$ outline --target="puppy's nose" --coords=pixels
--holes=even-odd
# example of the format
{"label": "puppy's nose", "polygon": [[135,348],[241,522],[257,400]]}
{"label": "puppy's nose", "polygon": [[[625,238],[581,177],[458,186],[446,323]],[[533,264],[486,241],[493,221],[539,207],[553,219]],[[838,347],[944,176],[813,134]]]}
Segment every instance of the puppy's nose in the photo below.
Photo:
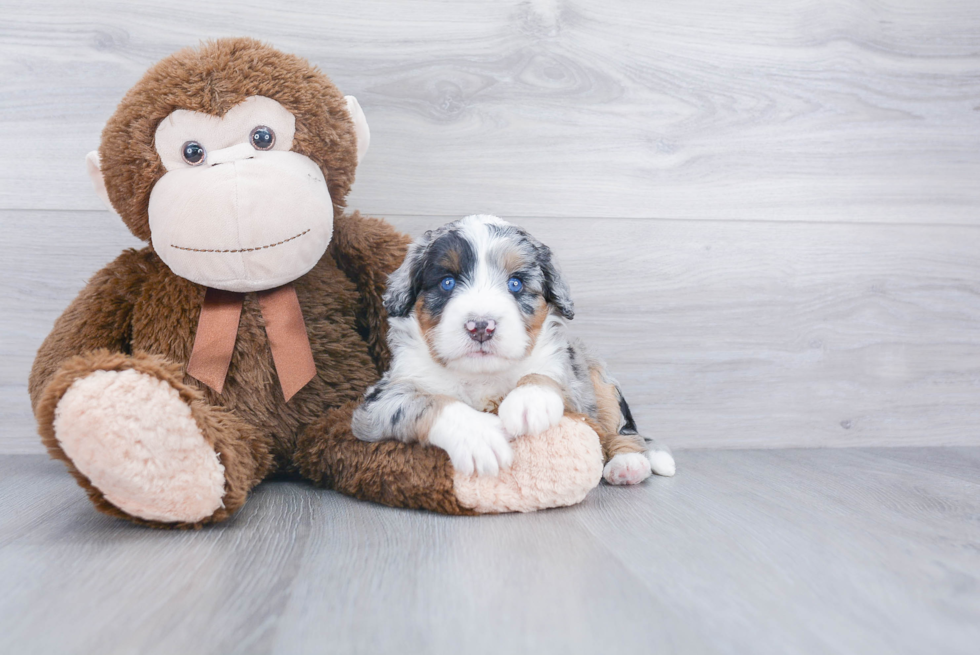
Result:
{"label": "puppy's nose", "polygon": [[497,325],[492,318],[487,320],[471,320],[466,322],[464,326],[470,337],[472,339],[480,343],[484,343],[492,338]]}

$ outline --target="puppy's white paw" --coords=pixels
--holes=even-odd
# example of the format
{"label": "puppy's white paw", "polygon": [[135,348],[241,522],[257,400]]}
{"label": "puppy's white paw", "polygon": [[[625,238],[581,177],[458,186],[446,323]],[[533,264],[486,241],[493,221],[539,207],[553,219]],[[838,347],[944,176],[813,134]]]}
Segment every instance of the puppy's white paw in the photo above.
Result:
{"label": "puppy's white paw", "polygon": [[609,484],[618,485],[631,485],[640,483],[651,475],[651,464],[644,453],[622,453],[614,456],[604,467],[603,476]]}
{"label": "puppy's white paw", "polygon": [[530,384],[515,388],[507,395],[499,407],[498,414],[508,434],[512,437],[538,434],[558,424],[564,414],[564,403],[560,395],[552,389],[537,385]]}
{"label": "puppy's white paw", "polygon": [[645,454],[649,461],[653,472],[658,475],[666,477],[675,476],[676,468],[675,462],[670,452],[663,450],[648,450]]}
{"label": "puppy's white paw", "polygon": [[428,437],[429,443],[441,448],[447,452],[455,470],[465,475],[471,475],[475,470],[478,474],[496,476],[501,468],[508,468],[514,460],[508,437],[499,418],[494,415],[478,411],[460,402],[455,402],[444,408],[430,430]]}

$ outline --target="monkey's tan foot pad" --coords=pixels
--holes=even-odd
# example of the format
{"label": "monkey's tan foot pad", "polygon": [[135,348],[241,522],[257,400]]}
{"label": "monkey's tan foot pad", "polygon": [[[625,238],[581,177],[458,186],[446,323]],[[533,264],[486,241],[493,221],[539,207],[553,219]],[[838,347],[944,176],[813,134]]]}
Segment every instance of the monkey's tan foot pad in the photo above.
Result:
{"label": "monkey's tan foot pad", "polygon": [[512,466],[496,476],[466,476],[456,473],[454,477],[454,490],[460,504],[481,513],[524,512],[553,507],[567,506],[581,502],[589,492],[599,484],[603,471],[603,457],[598,435],[581,419],[565,417],[558,425],[538,435],[520,437],[511,442],[515,455]]}
{"label": "monkey's tan foot pad", "polygon": [[207,443],[191,414],[190,408],[168,382],[132,369],[120,371],[97,371],[75,381],[59,401],[55,411],[54,433],[64,452],[109,502],[130,515],[144,519],[165,522],[195,522],[208,517],[221,507],[224,493],[224,470],[213,448]]}

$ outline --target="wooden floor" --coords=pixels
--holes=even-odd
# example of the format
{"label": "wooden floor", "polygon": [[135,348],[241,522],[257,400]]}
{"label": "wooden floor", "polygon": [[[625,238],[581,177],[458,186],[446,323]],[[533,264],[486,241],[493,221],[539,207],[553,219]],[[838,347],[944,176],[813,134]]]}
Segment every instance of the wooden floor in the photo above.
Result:
{"label": "wooden floor", "polygon": [[532,514],[469,518],[447,517],[370,505],[290,480],[264,483],[233,522],[198,532],[152,531],[96,514],[60,464],[32,454],[0,457],[0,652],[5,653],[502,653],[975,653],[980,634],[980,448],[679,451],[679,475],[628,489],[600,486],[581,506]]}

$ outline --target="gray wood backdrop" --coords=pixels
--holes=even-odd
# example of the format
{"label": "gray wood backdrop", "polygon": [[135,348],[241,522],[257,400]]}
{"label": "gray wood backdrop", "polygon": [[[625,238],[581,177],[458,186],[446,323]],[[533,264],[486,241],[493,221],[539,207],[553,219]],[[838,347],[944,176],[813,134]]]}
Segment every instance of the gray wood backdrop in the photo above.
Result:
{"label": "gray wood backdrop", "polygon": [[53,321],[90,275],[135,240],[100,204],[84,173],[83,160],[121,96],[153,61],[206,37],[252,35],[312,60],[361,103],[372,126],[372,147],[359,172],[350,206],[386,218],[412,234],[469,213],[490,212],[521,223],[554,248],[575,292],[579,313],[574,323],[620,378],[643,429],[677,448],[980,444],[980,4],[974,0],[598,1],[450,1],[410,0],[249,3],[2,0],[0,9],[0,221],[0,453],[40,452],[26,395],[26,379],[34,353]]}

